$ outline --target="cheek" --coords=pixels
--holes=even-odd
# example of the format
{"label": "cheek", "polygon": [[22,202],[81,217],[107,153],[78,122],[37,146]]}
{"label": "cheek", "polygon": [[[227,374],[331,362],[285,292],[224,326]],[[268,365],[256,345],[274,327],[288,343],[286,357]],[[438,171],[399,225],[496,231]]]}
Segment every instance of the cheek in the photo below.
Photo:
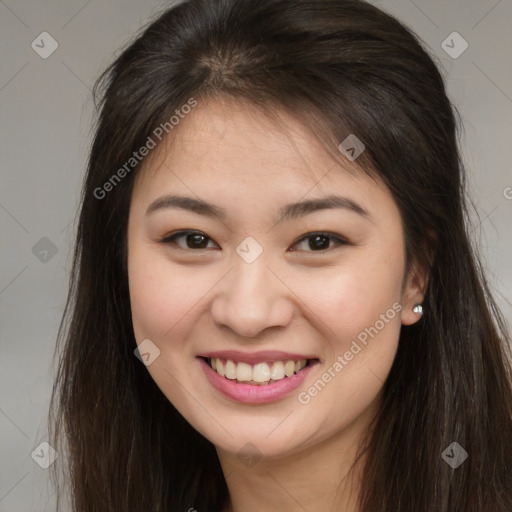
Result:
{"label": "cheek", "polygon": [[325,337],[325,364],[313,387],[305,390],[302,403],[313,402],[312,407],[321,415],[323,408],[331,408],[333,403],[340,404],[333,416],[333,424],[346,421],[359,413],[374,400],[389,372],[396,353],[401,326],[400,295],[404,262],[400,252],[388,247],[386,251],[381,245],[380,250],[364,251],[345,261],[343,266],[332,267],[325,275],[311,274],[302,280],[299,295],[310,308],[312,320]]}
{"label": "cheek", "polygon": [[390,371],[397,349],[401,325],[400,318],[400,279],[396,280],[389,275],[378,283],[376,279],[380,274],[348,272],[330,280],[318,292],[323,301],[318,301],[313,312],[318,330],[324,333],[325,362],[307,387],[301,389],[297,399],[309,416],[317,418],[324,426],[324,436],[333,434],[351,423],[375,402]]}
{"label": "cheek", "polygon": [[[312,318],[316,318],[318,327],[327,338],[345,342],[355,337],[366,328],[371,326],[396,303],[400,302],[403,268],[403,261],[398,250],[386,257],[381,256],[386,252],[365,250],[351,255],[341,264],[332,267],[301,274],[294,287],[308,309],[313,313]],[[396,307],[388,316],[392,316],[398,326],[400,323],[399,314],[395,315]]]}
{"label": "cheek", "polygon": [[184,320],[201,298],[205,296],[211,286],[200,271],[196,268],[178,268],[169,261],[157,255],[151,250],[138,250],[134,248],[130,256],[128,267],[131,308],[135,335],[137,340],[147,338],[164,341],[165,336],[180,329]]}
{"label": "cheek", "polygon": [[192,349],[188,341],[189,334],[194,331],[194,325],[197,319],[194,315],[195,307],[213,285],[196,269],[178,268],[151,248],[133,248],[130,257],[128,267],[130,294],[133,327],[137,344],[148,338],[158,347],[160,353],[147,368],[152,378],[167,398],[181,413],[194,422],[194,417],[198,414],[190,400],[189,394],[182,391],[184,383],[188,383],[187,365],[182,362],[192,360]]}

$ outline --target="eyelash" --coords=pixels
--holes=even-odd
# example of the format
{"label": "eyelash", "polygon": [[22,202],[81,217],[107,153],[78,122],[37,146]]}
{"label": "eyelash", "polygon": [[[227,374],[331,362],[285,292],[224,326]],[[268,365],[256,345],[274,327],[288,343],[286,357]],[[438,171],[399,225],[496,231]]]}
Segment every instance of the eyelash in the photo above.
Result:
{"label": "eyelash", "polygon": [[[177,239],[193,234],[203,235],[208,241],[214,241],[204,233],[200,231],[190,230],[181,230],[165,237],[160,240],[160,242],[167,245],[169,244],[178,245],[179,248],[184,250],[197,251],[208,248],[184,248],[179,246],[176,242]],[[304,235],[293,243],[294,246],[301,242],[315,236],[321,236],[326,237],[337,243],[338,247],[345,245],[350,245],[348,241],[342,237],[328,232],[318,231],[320,232],[311,232]],[[305,252],[322,253],[337,247],[336,246],[325,249],[313,250],[308,250]]]}

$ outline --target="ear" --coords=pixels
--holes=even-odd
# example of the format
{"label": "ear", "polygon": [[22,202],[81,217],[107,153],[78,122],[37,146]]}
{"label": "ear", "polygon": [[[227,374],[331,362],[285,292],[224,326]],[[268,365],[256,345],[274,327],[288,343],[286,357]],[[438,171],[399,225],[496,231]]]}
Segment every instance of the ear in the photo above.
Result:
{"label": "ear", "polygon": [[421,314],[413,312],[413,309],[416,304],[421,304],[423,303],[428,283],[429,272],[427,266],[428,265],[421,265],[416,259],[410,266],[406,280],[402,296],[402,307],[403,305],[401,320],[403,325],[411,325],[415,323],[421,318]]}

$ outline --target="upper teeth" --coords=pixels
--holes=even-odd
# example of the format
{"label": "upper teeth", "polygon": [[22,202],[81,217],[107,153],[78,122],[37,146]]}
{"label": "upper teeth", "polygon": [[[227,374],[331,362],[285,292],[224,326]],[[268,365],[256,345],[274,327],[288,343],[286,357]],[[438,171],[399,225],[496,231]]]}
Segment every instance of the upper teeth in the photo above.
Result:
{"label": "upper teeth", "polygon": [[306,366],[307,360],[300,360],[276,361],[272,363],[263,362],[252,365],[242,362],[235,362],[229,359],[224,362],[218,358],[210,358],[211,367],[220,375],[232,380],[237,380],[243,382],[268,383],[270,381],[282,380],[285,377],[290,377],[297,373]]}

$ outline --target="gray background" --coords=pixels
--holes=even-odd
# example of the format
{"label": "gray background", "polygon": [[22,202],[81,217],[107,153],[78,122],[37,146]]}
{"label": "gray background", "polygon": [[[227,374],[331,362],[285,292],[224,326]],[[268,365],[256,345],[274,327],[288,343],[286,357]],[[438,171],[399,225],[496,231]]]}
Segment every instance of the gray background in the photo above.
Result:
{"label": "gray background", "polygon": [[[0,512],[52,510],[54,500],[47,479],[48,470],[43,469],[30,457],[33,451],[46,439],[46,417],[53,373],[51,358],[58,326],[66,299],[68,273],[75,227],[75,217],[91,134],[92,101],[90,91],[100,72],[156,10],[166,6],[165,2],[134,0],[100,2],[96,0],[0,0],[1,60],[0,88],[2,184],[0,192],[1,253],[0,280],[1,362],[0,372]],[[447,80],[450,97],[460,111],[464,124],[462,149],[469,176],[470,192],[480,216],[474,216],[473,234],[483,256],[490,280],[508,322],[512,320],[511,290],[512,174],[509,166],[512,161],[511,119],[512,111],[512,0],[445,1],[439,0],[374,0],[375,4],[392,13],[414,30],[431,49]],[[440,45],[454,31],[460,33],[470,47],[457,58],[450,57]],[[44,60],[30,45],[43,32],[48,32],[58,43],[58,49]],[[459,41],[447,39],[454,51],[461,48]]]}

